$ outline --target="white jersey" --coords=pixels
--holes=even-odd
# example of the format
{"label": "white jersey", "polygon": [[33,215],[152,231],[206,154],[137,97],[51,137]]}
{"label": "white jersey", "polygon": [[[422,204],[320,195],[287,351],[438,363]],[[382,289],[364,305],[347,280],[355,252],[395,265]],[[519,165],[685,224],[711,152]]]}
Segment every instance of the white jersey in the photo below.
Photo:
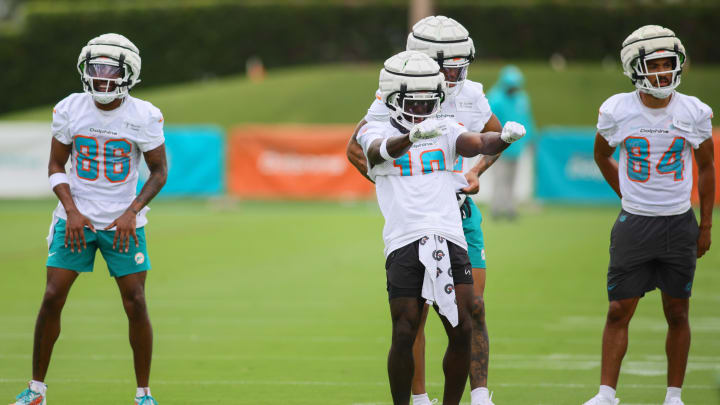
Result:
{"label": "white jersey", "polygon": [[[441,106],[436,118],[451,118],[467,128],[471,132],[481,132],[491,117],[492,112],[481,83],[465,80],[458,94],[448,96]],[[371,105],[364,119],[368,122],[378,121],[385,122],[389,121],[391,111],[382,101],[379,89],[374,102]],[[457,164],[460,172],[464,174],[472,168],[479,157],[465,158],[459,156]]]}
{"label": "white jersey", "polygon": [[[142,153],[156,148],[164,144],[163,119],[161,111],[150,103],[127,95],[121,106],[112,111],[102,111],[95,106],[91,94],[77,93],[69,96],[58,103],[53,111],[52,136],[63,144],[72,145],[71,166],[68,176],[71,193],[78,210],[92,222],[97,230],[107,226],[124,212],[135,198],[138,178],[138,169],[141,162]],[[145,206],[137,215],[136,227],[141,227],[147,223]],[[56,216],[64,219],[68,218],[63,206],[60,202],[55,211]]]}
{"label": "white jersey", "polygon": [[[383,235],[385,246],[385,255],[428,234],[435,234],[441,236],[466,249],[467,245],[464,235],[455,191],[467,185],[463,176],[459,176],[453,170],[453,165],[456,160],[456,139],[467,130],[451,120],[446,119],[443,134],[437,138],[416,142],[405,155],[393,160],[388,160],[369,169],[368,174],[375,182],[378,203],[385,220]],[[374,121],[364,125],[356,137],[367,157],[367,150],[374,140],[403,135],[389,121],[383,122]]]}
{"label": "white jersey", "polygon": [[674,92],[668,106],[660,109],[648,108],[642,103],[638,92],[615,94],[601,105],[597,126],[599,134],[605,138],[612,147],[620,145],[619,180],[623,209],[633,214],[649,216],[666,216],[684,213],[691,207],[690,196],[693,181],[691,148],[695,149],[712,135],[712,110],[697,98]]}

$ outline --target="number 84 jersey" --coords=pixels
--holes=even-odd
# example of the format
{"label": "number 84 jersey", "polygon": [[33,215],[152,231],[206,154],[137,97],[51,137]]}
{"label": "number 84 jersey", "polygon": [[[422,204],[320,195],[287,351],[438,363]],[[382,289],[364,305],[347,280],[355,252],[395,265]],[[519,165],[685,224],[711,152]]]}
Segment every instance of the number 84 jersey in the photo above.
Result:
{"label": "number 84 jersey", "polygon": [[690,209],[690,195],[693,183],[691,150],[699,148],[700,144],[712,136],[712,110],[697,98],[674,92],[668,106],[658,109],[646,107],[637,92],[615,94],[601,105],[597,126],[598,133],[606,139],[611,147],[620,146],[618,170],[623,209],[634,214],[650,216],[664,216],[681,214]]}
{"label": "number 84 jersey", "polygon": [[[148,102],[129,96],[124,101],[117,109],[110,111],[102,111],[95,106],[92,97],[86,93],[77,93],[69,96],[56,105],[53,111],[52,136],[63,144],[72,145],[70,170],[68,174],[70,188],[73,198],[81,213],[88,217],[96,228],[106,226],[124,212],[135,197],[138,178],[138,170],[143,153],[156,148],[164,143],[163,120],[161,111]],[[59,218],[67,218],[61,203],[55,212]],[[145,225],[144,211],[137,216],[137,227]]]}

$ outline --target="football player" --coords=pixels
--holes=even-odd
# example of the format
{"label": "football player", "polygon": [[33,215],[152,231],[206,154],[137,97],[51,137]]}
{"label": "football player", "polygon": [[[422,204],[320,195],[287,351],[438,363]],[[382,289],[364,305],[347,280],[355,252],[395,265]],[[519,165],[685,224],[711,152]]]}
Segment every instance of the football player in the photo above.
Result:
{"label": "football player", "polygon": [[[27,389],[17,396],[14,405],[44,405],[47,398],[45,380],[53,347],[59,335],[61,313],[71,287],[79,274],[92,271],[97,249],[103,255],[111,276],[115,278],[129,322],[129,334],[138,389],[133,402],[137,405],[156,405],[148,386],[152,349],[152,332],[144,292],[147,271],[150,267],[145,234],[147,205],[165,184],[167,174],[162,113],[150,103],[133,97],[127,93],[140,81],[141,60],[138,48],[124,36],[117,34],[104,34],[89,41],[80,53],[77,66],[85,92],[71,94],[56,105],[53,111],[52,138],[49,166],[49,183],[60,201],[54,211],[48,239],[47,284],[35,327],[32,368],[32,378]],[[145,160],[150,172],[149,178],[137,196],[136,188],[141,157]],[[65,164],[71,159],[70,171],[66,175]]]}
{"label": "football player", "polygon": [[[665,405],[682,405],[681,394],[690,344],[689,302],[697,259],[710,248],[712,213],[715,192],[711,109],[696,98],[676,92],[686,58],[685,48],[672,30],[655,25],[647,25],[636,30],[624,40],[620,54],[624,71],[636,87],[636,91],[613,95],[600,106],[595,145],[595,159],[605,179],[621,199],[622,208],[613,227],[610,238],[610,260],[607,279],[607,290],[610,302],[602,342],[601,384],[598,394],[584,404],[589,405],[618,404],[615,394],[621,363],[628,346],[628,326],[640,299],[647,292],[659,287],[668,328],[666,350],[668,362]],[[692,154],[697,162],[700,204],[699,226],[689,200],[693,181]],[[620,150],[619,161],[612,157],[617,146]]]}
{"label": "football player", "polygon": [[[430,16],[416,23],[407,39],[407,49],[423,52],[432,58],[440,65],[445,80],[447,95],[440,108],[439,117],[451,118],[465,126],[470,132],[500,132],[502,128],[499,119],[492,113],[481,84],[466,79],[469,65],[475,57],[474,44],[466,29],[455,20],[442,16]],[[499,155],[483,155],[470,159],[459,156],[452,170],[464,174],[469,185],[459,195],[462,211],[462,225],[468,245],[468,251],[472,267],[473,278],[472,333],[472,349],[470,379],[472,405],[492,405],[487,385],[489,354],[489,345],[483,297],[486,277],[486,265],[483,235],[481,227],[482,215],[472,200],[463,193],[473,194],[478,191],[478,177],[496,161]],[[349,159],[364,176],[367,172],[365,157],[355,138],[359,130],[368,122],[388,122],[391,111],[382,100],[380,90],[363,120],[359,123],[348,145],[347,154]],[[429,405],[430,401],[425,385],[425,347],[424,324],[429,309],[425,308],[414,349],[416,365],[412,388],[414,405]]]}
{"label": "football player", "polygon": [[451,119],[435,119],[445,94],[445,79],[438,64],[423,52],[406,51],[387,59],[380,74],[379,88],[381,100],[391,111],[389,120],[369,122],[361,128],[356,138],[367,158],[368,177],[375,182],[378,202],[385,219],[383,234],[385,246],[387,286],[392,324],[392,342],[388,358],[388,371],[393,403],[405,405],[409,403],[414,366],[412,347],[420,325],[425,301],[433,303],[440,315],[448,337],[448,344],[443,363],[445,382],[443,403],[447,405],[458,404],[462,396],[470,366],[472,291],[473,278],[456,198],[456,189],[468,186],[466,180],[455,172],[458,157],[473,157],[479,154],[495,155],[523,136],[525,131],[521,125],[510,121],[501,132],[474,133]]}

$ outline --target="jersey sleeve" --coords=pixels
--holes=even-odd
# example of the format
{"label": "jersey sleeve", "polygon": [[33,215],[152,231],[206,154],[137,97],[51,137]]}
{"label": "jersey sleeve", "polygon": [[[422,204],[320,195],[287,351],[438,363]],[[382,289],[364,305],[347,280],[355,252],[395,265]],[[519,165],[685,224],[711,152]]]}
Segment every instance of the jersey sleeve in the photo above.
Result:
{"label": "jersey sleeve", "polygon": [[613,115],[613,105],[612,98],[604,102],[599,109],[597,128],[598,133],[605,139],[611,147],[615,147],[619,142],[616,136],[618,132],[618,128],[617,123]]}
{"label": "jersey sleeve", "polygon": [[63,144],[68,145],[72,143],[72,136],[69,130],[69,117],[67,103],[64,99],[53,108],[53,117],[51,127],[51,132],[53,137]]}
{"label": "jersey sleeve", "polygon": [[482,132],[493,113],[490,106],[489,101],[486,96],[482,89],[482,85],[478,83],[477,95],[475,104],[476,108],[476,118],[472,127],[468,129],[474,132]]}
{"label": "jersey sleeve", "polygon": [[700,102],[698,107],[699,113],[695,124],[696,132],[695,136],[691,137],[689,140],[694,149],[698,148],[702,142],[712,137],[712,126],[713,110],[707,105]]}
{"label": "jersey sleeve", "polygon": [[373,102],[367,112],[364,118],[365,122],[371,122],[376,121],[385,122],[389,121],[390,117],[391,110],[383,103],[380,91],[378,90],[376,93],[375,98]]}
{"label": "jersey sleeve", "polygon": [[139,148],[143,153],[157,148],[165,142],[163,126],[164,124],[164,119],[162,113],[158,108],[151,106],[149,114],[149,118],[144,130],[144,133],[138,143]]}
{"label": "jersey sleeve", "polygon": [[371,121],[363,126],[357,134],[356,138],[363,150],[366,157],[370,145],[377,139],[385,138],[379,126],[375,125]]}

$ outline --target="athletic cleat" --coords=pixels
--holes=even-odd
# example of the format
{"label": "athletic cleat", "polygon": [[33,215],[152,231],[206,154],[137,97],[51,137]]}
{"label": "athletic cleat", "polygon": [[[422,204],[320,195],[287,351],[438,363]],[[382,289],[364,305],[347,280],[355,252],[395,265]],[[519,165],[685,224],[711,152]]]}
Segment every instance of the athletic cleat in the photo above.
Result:
{"label": "athletic cleat", "polygon": [[474,402],[470,405],[495,405],[492,401],[492,393],[490,393],[489,397],[480,399],[479,402]]}
{"label": "athletic cleat", "polygon": [[27,388],[16,397],[16,402],[9,405],[46,405],[46,397],[39,393],[31,390],[30,388]]}
{"label": "athletic cleat", "polygon": [[428,400],[423,399],[421,400],[412,402],[412,405],[434,405],[438,403],[438,399]]}
{"label": "athletic cleat", "polygon": [[606,398],[598,394],[582,405],[618,405],[620,400],[616,398],[612,400]]}
{"label": "athletic cleat", "polygon": [[680,398],[674,397],[673,398],[667,399],[664,401],[663,405],[684,405],[684,404]]}
{"label": "athletic cleat", "polygon": [[158,403],[153,397],[149,395],[144,395],[146,396],[139,397],[135,397],[135,400],[134,405],[158,405]]}

